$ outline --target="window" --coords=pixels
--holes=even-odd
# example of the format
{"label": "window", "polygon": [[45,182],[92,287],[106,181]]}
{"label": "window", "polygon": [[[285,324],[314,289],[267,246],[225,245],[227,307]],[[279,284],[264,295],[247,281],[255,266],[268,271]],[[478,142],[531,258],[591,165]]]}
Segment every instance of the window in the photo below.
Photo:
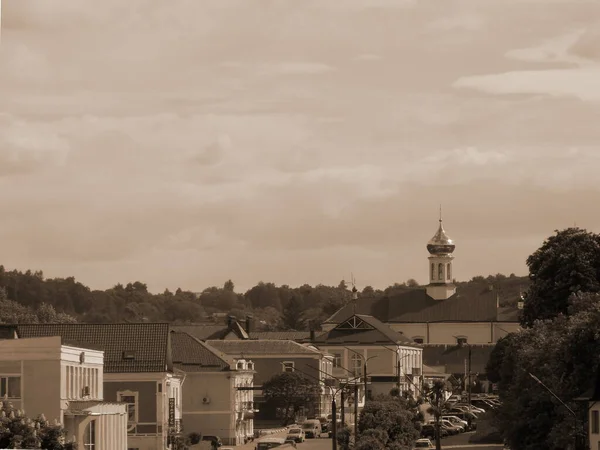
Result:
{"label": "window", "polygon": [[342,367],[342,357],[341,353],[333,353],[334,358],[333,361],[333,367],[336,368]]}
{"label": "window", "polygon": [[451,264],[449,263],[447,263],[447,280],[451,280]]}
{"label": "window", "polygon": [[435,265],[433,262],[431,265],[431,279],[434,280],[435,278]]}
{"label": "window", "polygon": [[5,397],[5,396],[10,399],[15,398],[13,399],[21,398],[21,379],[18,375],[14,377],[0,377],[0,398]]}
{"label": "window", "polygon": [[413,338],[413,341],[418,344],[423,344],[424,342],[424,338],[422,337],[417,337]]}
{"label": "window", "polygon": [[593,410],[592,413],[591,428],[591,432],[594,434],[599,434],[600,432],[600,411],[597,410]]}
{"label": "window", "polygon": [[463,345],[467,344],[468,340],[466,336],[461,336],[457,337],[457,344],[459,345]]}
{"label": "window", "polygon": [[362,375],[363,363],[362,364],[363,359],[360,355],[356,354],[353,354],[351,360],[352,364],[351,369],[352,372],[355,377],[358,377]]}
{"label": "window", "polygon": [[443,265],[444,264],[440,263],[438,265],[438,278],[439,280],[443,280],[444,279],[443,274]]}
{"label": "window", "polygon": [[132,431],[135,427],[138,421],[138,393],[130,391],[123,391],[117,393],[117,397],[118,401],[123,402],[127,404],[128,420],[128,431]]}
{"label": "window", "polygon": [[85,450],[95,450],[96,438],[96,431],[95,420],[92,420],[86,427],[83,438],[83,444]]}
{"label": "window", "polygon": [[286,361],[287,362],[283,362],[283,372],[294,372],[294,362]]}

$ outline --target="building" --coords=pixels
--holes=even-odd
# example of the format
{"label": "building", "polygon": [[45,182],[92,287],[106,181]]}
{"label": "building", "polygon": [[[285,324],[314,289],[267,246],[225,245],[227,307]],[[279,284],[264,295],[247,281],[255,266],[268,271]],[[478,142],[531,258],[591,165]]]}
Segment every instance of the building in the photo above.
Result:
{"label": "building", "polygon": [[325,417],[331,413],[331,399],[329,389],[325,389],[325,380],[331,376],[333,365],[333,357],[314,347],[287,340],[208,340],[207,344],[219,351],[222,357],[228,357],[253,360],[256,373],[254,377],[255,390],[254,395],[255,407],[258,411],[255,417],[255,424],[265,425],[276,421],[275,412],[264,408],[265,404],[260,388],[264,383],[275,375],[287,371],[297,371],[312,379],[319,381],[322,390],[320,398],[316,400],[314,407],[305,412],[306,417]]}
{"label": "building", "polygon": [[[334,356],[333,377],[351,382],[356,379],[361,380],[359,387],[359,405],[364,403],[365,393],[368,399],[379,394],[389,394],[393,388],[399,388],[402,393],[411,393],[415,398],[420,394],[422,369],[422,350],[420,346],[372,316],[355,314],[332,329],[313,337],[310,342]],[[365,391],[365,376],[367,382]]]}
{"label": "building", "polygon": [[25,410],[29,418],[36,418],[43,414],[50,421],[57,421],[65,428],[68,439],[76,442],[78,450],[127,450],[127,406],[123,403],[103,401],[103,351],[86,348],[73,344],[68,344],[59,336],[38,338],[12,338],[0,340],[0,395],[10,401],[16,409]]}
{"label": "building", "polygon": [[171,337],[174,367],[185,373],[185,382],[183,386],[183,422],[187,433],[198,432],[202,434],[219,436],[225,445],[238,445],[246,443],[248,439],[254,437],[254,400],[253,396],[254,372],[253,362],[245,359],[234,359],[220,355],[217,350],[188,334],[172,330]]}
{"label": "building", "polygon": [[214,324],[205,324],[189,325],[173,326],[172,329],[179,332],[184,332],[189,334],[194,337],[203,341],[208,340],[249,339],[248,330],[251,330],[253,319],[250,315],[246,317],[243,323],[239,322],[235,317],[231,315],[227,317],[227,323],[222,325]]}
{"label": "building", "polygon": [[426,287],[401,287],[381,298],[362,297],[340,309],[322,324],[323,330],[331,330],[345,322],[355,314],[372,316],[416,343],[423,344],[423,362],[430,366],[446,366],[444,372],[466,374],[468,363],[467,353],[471,350],[472,358],[471,371],[484,376],[485,362],[498,339],[520,329],[518,307],[500,307],[500,295],[492,286],[482,291],[461,291],[456,287],[453,268],[455,244],[445,231],[440,217],[438,230],[425,246],[429,254],[427,263],[429,283]]}
{"label": "building", "polygon": [[140,450],[162,450],[170,447],[172,440],[181,434],[181,391],[184,375],[173,367],[171,349],[169,324],[165,323],[82,324],[70,324],[25,324],[17,326],[18,335],[23,338],[60,336],[65,342],[74,342],[83,347],[91,346],[104,352],[104,374],[102,386],[105,401],[126,403],[128,416],[128,448]]}

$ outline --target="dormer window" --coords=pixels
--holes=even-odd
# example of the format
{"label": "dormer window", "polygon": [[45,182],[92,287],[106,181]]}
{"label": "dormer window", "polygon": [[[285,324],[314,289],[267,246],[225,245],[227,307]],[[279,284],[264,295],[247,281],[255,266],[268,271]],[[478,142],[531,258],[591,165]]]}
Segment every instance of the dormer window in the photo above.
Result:
{"label": "dormer window", "polygon": [[424,338],[419,336],[418,337],[414,337],[413,340],[415,343],[419,344],[423,344],[424,342]]}
{"label": "dormer window", "polygon": [[247,369],[250,370],[254,370],[254,363],[252,362],[248,362],[247,365]]}
{"label": "dormer window", "polygon": [[457,344],[460,346],[464,345],[468,343],[467,337],[465,336],[461,336],[457,337]]}
{"label": "dormer window", "polygon": [[244,363],[243,361],[239,361],[237,364],[237,369],[240,370],[244,370]]}

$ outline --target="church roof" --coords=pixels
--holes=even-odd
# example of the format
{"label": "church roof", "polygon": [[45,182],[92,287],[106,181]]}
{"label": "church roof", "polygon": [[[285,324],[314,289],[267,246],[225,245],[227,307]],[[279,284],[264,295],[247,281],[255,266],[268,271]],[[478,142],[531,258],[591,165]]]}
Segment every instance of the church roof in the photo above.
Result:
{"label": "church roof", "polygon": [[385,323],[415,323],[438,322],[481,322],[502,321],[511,322],[518,321],[518,310],[514,308],[504,308],[498,307],[497,293],[486,289],[482,292],[469,291],[467,295],[461,294],[461,287],[459,286],[456,294],[444,300],[436,300],[427,295],[425,288],[407,288],[379,298],[373,297],[364,297],[356,300],[356,305],[350,304],[343,307],[330,317],[325,323],[340,323],[353,315],[355,310],[358,314],[370,315]]}
{"label": "church roof", "polygon": [[336,327],[329,331],[317,335],[312,342],[317,345],[358,343],[363,344],[398,344],[411,346],[415,346],[414,342],[402,334],[392,329],[373,316],[358,314],[353,314]]}

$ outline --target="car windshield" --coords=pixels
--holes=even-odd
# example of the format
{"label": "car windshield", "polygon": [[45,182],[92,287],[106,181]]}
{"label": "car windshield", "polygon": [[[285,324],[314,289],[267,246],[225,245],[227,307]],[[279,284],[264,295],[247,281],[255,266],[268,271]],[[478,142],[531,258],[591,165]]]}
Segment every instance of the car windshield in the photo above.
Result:
{"label": "car windshield", "polygon": [[429,448],[429,443],[427,442],[416,442],[415,448]]}
{"label": "car windshield", "polygon": [[298,428],[292,428],[294,429],[290,429],[288,433],[291,434],[297,434],[301,433],[302,430]]}
{"label": "car windshield", "polygon": [[315,424],[309,423],[305,424],[303,424],[302,428],[305,429],[310,429],[315,428]]}

